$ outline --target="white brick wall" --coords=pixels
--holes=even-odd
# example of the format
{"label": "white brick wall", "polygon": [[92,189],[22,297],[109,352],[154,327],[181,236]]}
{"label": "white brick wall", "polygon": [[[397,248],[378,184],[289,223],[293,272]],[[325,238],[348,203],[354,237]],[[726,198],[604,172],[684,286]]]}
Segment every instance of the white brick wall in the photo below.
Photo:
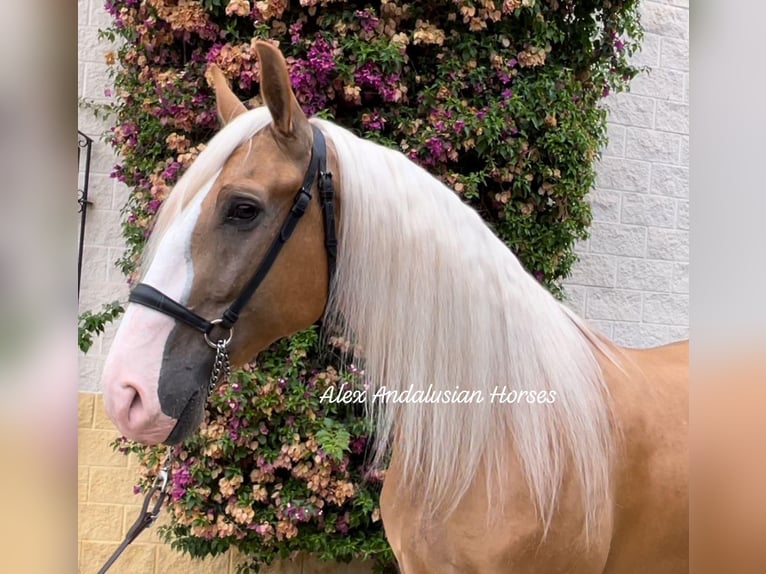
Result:
{"label": "white brick wall", "polygon": [[634,57],[637,64],[652,69],[633,80],[630,93],[615,94],[608,99],[610,143],[599,162],[596,186],[590,195],[593,217],[590,239],[577,247],[579,259],[566,283],[570,306],[619,344],[644,347],[688,337],[689,279],[689,57],[688,0],[643,1],[641,12],[646,33],[642,51]]}
{"label": "white brick wall", "polygon": [[[127,198],[127,188],[109,177],[116,160],[109,146],[101,141],[101,135],[108,126],[98,120],[88,111],[78,109],[78,128],[96,141],[93,146],[89,190],[89,200],[93,203],[88,207],[84,241],[83,264],[79,304],[80,310],[99,310],[102,304],[118,299],[124,301],[127,296],[127,288],[120,272],[113,265],[122,253],[124,245],[121,234],[120,210]],[[111,86],[104,57],[110,46],[98,40],[98,30],[109,25],[109,17],[103,8],[103,0],[78,0],[78,96],[101,102],[108,101],[104,91]],[[89,391],[98,390],[99,378],[113,328],[109,328],[104,337],[99,337],[87,355],[80,355],[80,390]]]}
{"label": "white brick wall", "polygon": [[[619,343],[644,347],[687,336],[688,320],[688,193],[688,0],[644,1],[643,16],[647,34],[642,52],[635,58],[638,64],[651,66],[652,72],[634,79],[631,92],[610,97],[610,142],[599,165],[597,185],[591,194],[594,216],[590,239],[577,248],[581,258],[567,284],[570,305]],[[98,139],[106,126],[81,109],[78,116],[79,128],[95,139],[90,185],[91,206],[88,211],[80,304],[81,310],[98,309],[102,303],[125,298],[128,292],[121,274],[112,266],[123,250],[119,211],[127,197],[127,189],[108,177],[115,160],[108,146]],[[98,40],[97,31],[110,23],[100,0],[78,0],[78,96],[106,102],[104,90],[110,86],[103,54],[110,48]],[[81,360],[81,390],[98,390],[99,377],[113,331],[112,327]]]}

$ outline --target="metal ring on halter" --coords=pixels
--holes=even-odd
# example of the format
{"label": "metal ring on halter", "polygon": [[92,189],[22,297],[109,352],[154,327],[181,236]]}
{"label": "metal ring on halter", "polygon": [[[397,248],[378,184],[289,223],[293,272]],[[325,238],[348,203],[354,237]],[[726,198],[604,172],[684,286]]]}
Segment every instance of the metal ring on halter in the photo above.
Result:
{"label": "metal ring on halter", "polygon": [[[224,348],[228,347],[228,346],[232,339],[233,335],[233,327],[229,327],[229,333],[227,338],[223,339],[219,339],[218,341],[214,342],[208,337],[208,333],[203,333],[204,338],[209,347],[217,350],[222,343]],[[210,321],[210,325],[217,325],[222,323],[224,321],[221,319],[217,319]]]}

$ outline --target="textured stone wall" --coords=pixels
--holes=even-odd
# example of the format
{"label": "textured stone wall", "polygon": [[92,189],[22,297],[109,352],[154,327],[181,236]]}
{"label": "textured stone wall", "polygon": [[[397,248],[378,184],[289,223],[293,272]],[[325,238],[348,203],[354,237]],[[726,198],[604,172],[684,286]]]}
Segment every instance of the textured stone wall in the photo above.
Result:
{"label": "textured stone wall", "polygon": [[[113,451],[109,445],[119,434],[105,415],[101,394],[81,392],[78,397],[78,548],[79,574],[95,574],[119,544],[138,516],[143,496],[133,494],[133,487],[137,482],[139,474],[133,455],[128,457]],[[123,554],[109,572],[116,574],[234,574],[241,557],[234,551],[203,560],[193,560],[174,551],[157,536],[157,526],[166,523],[167,515],[163,514],[156,524],[142,534]],[[264,574],[371,574],[370,564],[356,562],[347,565],[322,562],[299,556],[295,561],[283,561],[263,570]]]}
{"label": "textured stone wall", "polygon": [[688,337],[689,280],[689,61],[688,0],[667,0],[663,2],[645,0],[642,6],[642,19],[646,32],[642,52],[634,57],[637,64],[652,68],[633,80],[630,92],[608,97],[610,142],[599,163],[596,186],[590,195],[594,215],[590,239],[578,247],[579,260],[566,284],[570,305],[617,343],[632,346],[645,347]]}
{"label": "textured stone wall", "polygon": [[[101,394],[79,393],[78,422],[78,558],[80,574],[95,574],[119,544],[139,513],[142,497],[133,494],[133,487],[137,482],[139,474],[133,458],[114,452],[109,445],[119,434],[105,415]],[[156,525],[142,534],[126,551],[110,571],[116,574],[187,574],[204,573],[227,574],[234,571],[232,564],[233,556],[224,555],[211,560],[194,562],[174,552],[157,538]]]}
{"label": "textured stone wall", "polygon": [[[127,297],[127,288],[123,275],[113,264],[123,252],[124,244],[121,233],[120,210],[127,199],[127,187],[108,177],[117,161],[109,146],[100,140],[100,136],[110,126],[98,120],[88,110],[78,109],[78,129],[94,139],[89,186],[89,200],[93,203],[88,207],[84,240],[83,264],[79,305],[81,311],[99,309],[102,304],[117,300],[125,301]],[[103,0],[78,0],[78,97],[98,102],[109,101],[106,91],[110,85],[104,56],[111,47],[98,39],[98,30],[109,25],[109,16],[103,8]],[[87,355],[80,355],[80,390],[96,391],[105,356],[108,350],[114,328],[110,327],[104,337],[99,337]],[[80,173],[80,186],[84,176]]]}

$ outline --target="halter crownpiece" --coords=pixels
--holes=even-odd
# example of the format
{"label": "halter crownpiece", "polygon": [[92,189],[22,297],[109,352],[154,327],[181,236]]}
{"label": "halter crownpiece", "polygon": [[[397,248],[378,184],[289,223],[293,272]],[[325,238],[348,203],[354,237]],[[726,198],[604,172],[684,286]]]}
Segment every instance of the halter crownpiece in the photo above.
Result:
{"label": "halter crownpiece", "polygon": [[[334,191],[331,173],[327,171],[327,153],[324,135],[317,127],[312,125],[313,139],[310,161],[301,187],[296,194],[292,208],[255,272],[240,294],[223,313],[220,319],[208,320],[149,285],[142,283],[137,284],[130,293],[128,300],[158,311],[202,333],[208,345],[217,352],[210,384],[211,392],[220,374],[228,375],[228,347],[233,335],[233,328],[243,309],[267,275],[282,248],[291,236],[312,199],[312,188],[316,179],[323,218],[330,285],[334,275],[337,253],[337,241],[335,228]],[[228,335],[213,341],[210,335],[215,326],[228,331]]]}

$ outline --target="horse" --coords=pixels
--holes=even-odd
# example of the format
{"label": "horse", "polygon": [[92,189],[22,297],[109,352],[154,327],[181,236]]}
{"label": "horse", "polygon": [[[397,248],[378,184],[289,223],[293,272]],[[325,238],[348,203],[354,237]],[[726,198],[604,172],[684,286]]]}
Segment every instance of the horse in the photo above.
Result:
{"label": "horse", "polygon": [[[330,121],[305,116],[291,88],[286,61],[277,46],[258,41],[262,106],[249,110],[236,98],[219,68],[207,69],[222,127],[175,186],[160,210],[141,264],[142,284],[134,289],[105,364],[102,383],[106,412],[125,437],[148,444],[176,444],[195,431],[201,422],[207,393],[218,372],[247,362],[273,342],[322,320],[324,326],[362,348],[367,385],[395,398],[369,405],[376,424],[376,453],[391,453],[380,500],[383,529],[404,574],[447,573],[679,573],[688,571],[687,389],[688,340],[644,350],[617,347],[550,294],[457,194],[399,152],[360,138]],[[436,391],[440,400],[397,400],[407,389]]]}

